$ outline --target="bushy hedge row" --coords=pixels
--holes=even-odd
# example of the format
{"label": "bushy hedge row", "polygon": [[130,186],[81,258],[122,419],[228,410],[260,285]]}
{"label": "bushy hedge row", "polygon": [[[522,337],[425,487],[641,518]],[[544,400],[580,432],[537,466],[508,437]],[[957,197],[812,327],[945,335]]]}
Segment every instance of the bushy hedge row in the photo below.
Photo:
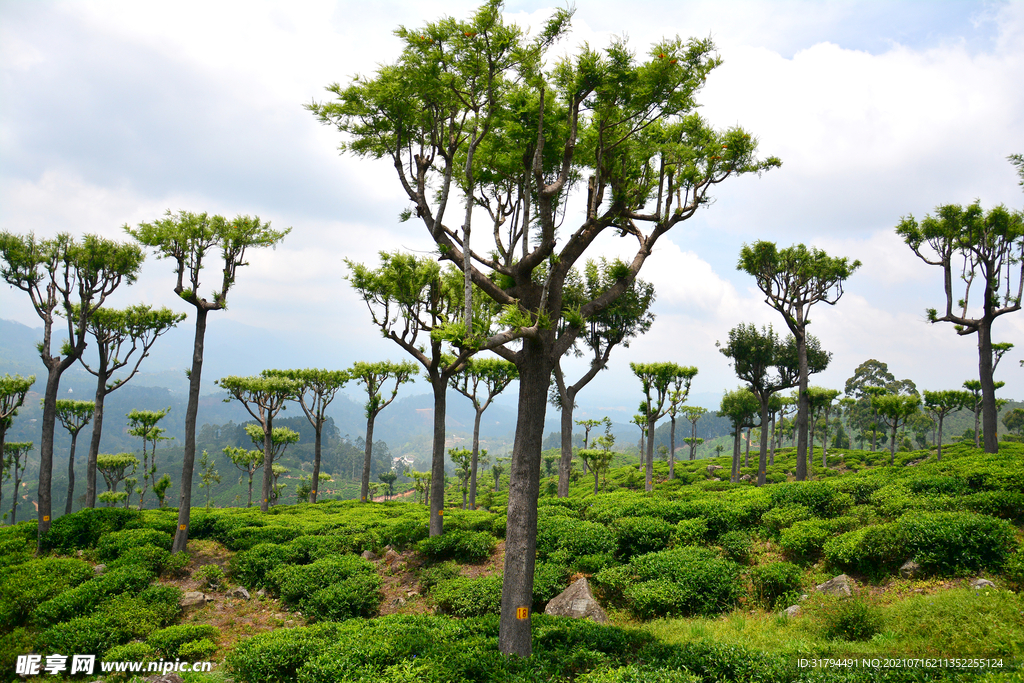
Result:
{"label": "bushy hedge row", "polygon": [[283,565],[269,573],[267,579],[285,604],[299,609],[310,619],[326,621],[337,621],[360,616],[366,617],[376,615],[382,598],[381,581],[373,564],[356,555],[343,555],[321,559],[307,565]]}

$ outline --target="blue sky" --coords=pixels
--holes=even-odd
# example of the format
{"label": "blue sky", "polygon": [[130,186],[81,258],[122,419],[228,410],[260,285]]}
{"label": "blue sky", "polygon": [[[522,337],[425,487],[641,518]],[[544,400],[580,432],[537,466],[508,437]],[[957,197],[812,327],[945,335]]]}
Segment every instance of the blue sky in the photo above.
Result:
{"label": "blue sky", "polygon": [[[657,320],[650,334],[619,354],[580,400],[584,411],[619,411],[628,418],[640,397],[628,361],[672,360],[701,368],[693,390],[711,400],[738,383],[713,344],[741,322],[782,324],[735,265],[740,245],[759,239],[809,243],[864,262],[837,307],[814,310],[812,330],[834,354],[832,367],[815,382],[839,388],[860,362],[875,357],[925,389],[953,388],[977,373],[975,338],[958,338],[948,325],[928,326],[923,309],[942,305],[939,272],[919,262],[892,232],[902,215],[922,216],[941,203],[1024,206],[1024,197],[1006,157],[1024,147],[1024,2],[795,2],[577,3],[573,34],[559,48],[603,44],[624,33],[638,52],[662,36],[713,36],[724,60],[700,98],[706,118],[723,127],[739,123],[759,137],[763,154],[781,156],[784,166],[760,178],[744,178],[719,186],[715,203],[669,235],[641,274],[658,291]],[[393,60],[400,49],[391,29],[473,11],[474,3],[228,2],[31,2],[0,0],[0,228],[17,232],[121,235],[120,226],[157,218],[167,209],[257,214],[294,231],[277,251],[254,254],[231,296],[230,310],[211,318],[209,335],[217,335],[217,316],[277,335],[295,333],[293,358],[248,355],[222,373],[250,373],[280,365],[342,366],[367,358],[401,358],[399,349],[380,339],[344,280],[343,257],[370,263],[379,249],[430,249],[422,228],[395,220],[404,204],[389,167],[337,155],[338,134],[317,124],[300,105],[324,96],[323,87]],[[1024,312],[997,320],[994,338],[1019,344],[998,370],[1007,397],[1024,398]],[[116,304],[142,301],[176,306],[168,264],[149,258],[139,284],[118,294]],[[37,326],[24,294],[0,288],[0,316]],[[506,19],[538,28],[550,11],[548,4],[508,2]],[[596,252],[616,256],[619,243],[607,239]]]}

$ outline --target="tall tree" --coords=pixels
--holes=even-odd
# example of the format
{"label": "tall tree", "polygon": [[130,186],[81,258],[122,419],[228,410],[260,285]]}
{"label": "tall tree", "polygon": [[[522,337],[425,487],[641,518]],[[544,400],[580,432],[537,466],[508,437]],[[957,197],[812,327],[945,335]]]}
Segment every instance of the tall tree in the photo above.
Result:
{"label": "tall tree", "polygon": [[300,382],[281,376],[268,375],[243,377],[230,376],[219,379],[215,383],[230,394],[224,401],[238,400],[257,423],[262,431],[264,460],[260,507],[262,512],[267,512],[271,503],[273,491],[274,477],[272,466],[275,455],[273,436],[274,432],[273,419],[285,406],[286,402],[294,400],[300,390]]}
{"label": "tall tree", "polygon": [[973,397],[970,393],[963,391],[950,390],[940,391],[927,391],[923,391],[925,410],[929,412],[938,423],[937,432],[937,461],[941,461],[941,456],[943,433],[943,423],[946,416],[952,412],[962,409],[971,403]]}
{"label": "tall tree", "polygon": [[[793,387],[798,383],[800,366],[796,340],[792,335],[781,341],[770,325],[758,330],[755,324],[741,324],[729,331],[729,343],[720,348],[721,353],[733,361],[733,366],[738,378],[748,383],[748,390],[757,398],[761,428],[757,486],[766,484],[770,411],[771,399],[779,391]],[[830,359],[830,354],[822,351],[816,338],[810,337],[807,342],[808,356],[807,361],[808,373],[823,372]]]}
{"label": "tall tree", "polygon": [[843,294],[843,284],[862,264],[857,260],[850,262],[846,257],[830,257],[822,250],[801,244],[780,250],[773,242],[759,241],[751,245],[743,245],[737,268],[753,276],[759,289],[765,294],[767,304],[782,314],[787,326],[796,339],[800,367],[798,387],[796,479],[801,482],[807,478],[808,416],[807,390],[809,374],[806,326],[810,323],[808,315],[812,305],[819,302],[835,305]]}
{"label": "tall tree", "polygon": [[[158,257],[173,260],[176,279],[174,293],[196,309],[196,328],[191,368],[188,372],[189,382],[189,396],[186,410],[181,492],[177,527],[171,551],[177,553],[185,550],[189,529],[192,483],[195,466],[195,441],[207,317],[209,312],[224,309],[227,305],[227,296],[235,281],[237,269],[248,264],[245,260],[246,252],[255,248],[275,247],[291,230],[276,231],[257,217],[238,216],[229,222],[220,215],[196,214],[181,210],[176,216],[168,210],[163,219],[141,224],[134,230],[125,225],[125,230],[141,243],[155,250]],[[200,296],[202,272],[205,261],[214,249],[219,249],[223,263],[220,269],[220,288],[213,291],[209,299]]]}
{"label": "tall tree", "polygon": [[[89,319],[87,329],[93,341],[97,359],[94,367],[88,363],[84,355],[79,359],[82,366],[98,379],[94,402],[95,412],[86,470],[86,507],[96,507],[96,458],[99,451],[103,426],[105,397],[133,378],[155,342],[159,337],[185,319],[186,315],[175,313],[167,308],[155,309],[143,303],[120,310],[105,307],[97,309]],[[126,367],[131,367],[126,376],[111,381],[114,374]]]}
{"label": "tall tree", "polygon": [[68,487],[65,508],[65,514],[70,514],[72,510],[74,494],[75,480],[74,466],[77,441],[80,431],[87,425],[94,415],[95,405],[93,401],[80,401],[68,399],[58,399],[56,403],[56,415],[58,420],[69,433],[71,437],[68,468]]}
{"label": "tall tree", "polygon": [[642,403],[642,411],[645,417],[648,437],[646,447],[645,490],[649,492],[653,490],[653,454],[657,420],[667,414],[669,407],[666,403],[675,385],[684,386],[688,394],[690,383],[699,370],[695,367],[678,365],[667,361],[659,363],[631,363],[630,366],[636,376],[640,379],[646,400]]}
{"label": "tall tree", "polygon": [[733,426],[733,454],[730,480],[734,483],[739,481],[740,464],[740,438],[743,427],[759,426],[754,421],[760,410],[758,397],[746,387],[741,387],[733,391],[728,392],[723,396],[718,413],[729,418]]}
{"label": "tall tree", "polygon": [[571,350],[577,356],[584,356],[580,342],[589,349],[590,367],[574,384],[567,384],[559,358],[553,369],[555,384],[552,388],[554,402],[561,412],[561,455],[559,463],[558,497],[567,497],[572,456],[572,426],[577,394],[601,371],[606,368],[611,351],[617,344],[628,348],[631,340],[649,330],[655,316],[650,310],[654,300],[654,290],[652,285],[638,278],[607,307],[582,321],[575,311],[615,286],[617,282],[629,272],[628,265],[617,259],[610,261],[602,258],[599,262],[588,260],[583,270],[582,279],[571,272],[564,288],[564,308],[570,312],[563,319],[563,325],[578,325],[581,331]]}
{"label": "tall tree", "polygon": [[[978,380],[966,380],[962,386],[970,393],[970,399],[965,403],[965,407],[971,410],[974,416],[974,443],[975,447],[981,447],[981,435],[984,430],[984,426],[979,422],[984,411],[984,391],[982,383]],[[1006,385],[1004,381],[997,381],[992,384],[993,393]],[[996,410],[1000,407],[1001,402],[998,398],[996,401]],[[978,427],[982,427],[981,431]]]}
{"label": "tall tree", "polygon": [[890,465],[894,465],[894,456],[897,444],[897,432],[899,427],[905,424],[915,414],[920,410],[921,397],[915,394],[906,395],[888,394],[873,397],[872,401],[881,419],[890,430]]}
{"label": "tall tree", "polygon": [[[395,363],[388,361],[373,363],[357,362],[347,371],[351,379],[363,386],[367,394],[367,401],[365,405],[365,414],[367,421],[363,467],[361,482],[360,500],[366,503],[368,499],[371,469],[374,425],[378,414],[395,400],[400,385],[414,381],[417,372],[416,365],[410,362]],[[389,398],[383,399],[384,384],[393,379],[393,387]],[[432,489],[432,498],[435,493]]]}
{"label": "tall tree", "polygon": [[407,254],[380,252],[381,265],[375,270],[347,261],[350,271],[349,280],[368,307],[373,323],[390,339],[423,366],[433,394],[433,419],[429,531],[431,537],[443,533],[444,477],[447,390],[449,380],[458,372],[473,349],[472,345],[462,347],[455,358],[443,352],[448,332],[458,324],[460,307],[458,271],[453,267],[443,272],[435,259]]}
{"label": "tall tree", "polygon": [[841,391],[820,387],[808,387],[808,402],[810,411],[811,427],[810,450],[810,458],[813,462],[813,440],[814,432],[819,428],[818,421],[821,417],[822,459],[822,469],[827,468],[827,442],[830,425],[829,420],[833,410],[836,406],[835,401]]}
{"label": "tall tree", "polygon": [[[129,425],[128,434],[143,439],[142,486],[138,488],[139,498],[139,510],[143,510],[145,495],[150,485],[156,483],[156,451],[158,442],[172,438],[161,436],[166,430],[157,424],[171,411],[170,406],[164,410],[156,411],[133,410],[127,414]],[[149,444],[153,444],[151,453],[148,449]]]}
{"label": "tall tree", "polygon": [[[946,305],[942,316],[935,308],[926,310],[929,323],[951,322],[959,336],[977,334],[979,357],[979,379],[982,397],[982,422],[985,452],[998,453],[997,409],[995,396],[993,350],[991,327],[996,318],[1020,309],[1024,286],[1024,213],[999,206],[985,213],[977,200],[969,206],[947,205],[936,207],[936,216],[928,215],[919,223],[912,215],[902,219],[895,231],[924,263],[942,268]],[[971,300],[972,288],[976,297]]]}
{"label": "tall tree", "polygon": [[280,375],[299,382],[299,390],[296,398],[308,420],[313,427],[315,433],[313,470],[310,485],[309,502],[315,504],[318,492],[322,445],[322,431],[327,419],[326,410],[338,392],[350,380],[348,375],[344,370],[305,369],[280,371],[274,370],[264,371],[263,376]]}
{"label": "tall tree", "polygon": [[669,404],[667,412],[670,418],[669,475],[670,480],[675,478],[674,467],[675,463],[676,423],[677,414],[682,410],[689,394],[692,377],[681,375],[675,378],[669,394]]}
{"label": "tall tree", "polygon": [[[85,235],[80,242],[65,232],[52,239],[37,239],[34,235],[22,236],[3,231],[0,235],[0,276],[10,285],[28,294],[34,309],[43,322],[43,338],[38,347],[40,357],[47,370],[41,425],[37,512],[39,548],[51,525],[52,501],[51,493],[54,433],[56,422],[56,401],[61,376],[82,354],[86,346],[87,321],[123,281],[128,284],[134,283],[145,256],[136,245],[124,244],[93,235]],[[67,319],[67,339],[57,355],[52,353],[54,317],[63,314]]]}
{"label": "tall tree", "polygon": [[[453,261],[484,297],[502,309],[502,330],[485,338],[451,327],[451,337],[494,352],[517,365],[520,375],[519,416],[512,460],[499,642],[501,653],[528,656],[531,651],[530,623],[542,444],[548,387],[554,366],[583,330],[583,321],[610,305],[634,280],[660,237],[708,203],[710,188],[729,177],[779,166],[778,159],[756,160],[756,140],[739,127],[718,133],[695,114],[695,95],[719,60],[710,40],[660,41],[641,63],[620,39],[602,53],[585,46],[576,57],[561,59],[545,72],[545,57],[555,40],[567,30],[572,11],[559,9],[536,37],[503,23],[500,0],[490,0],[465,22],[449,18],[414,29],[396,30],[404,48],[397,64],[381,66],[372,77],[358,78],[348,87],[329,86],[337,101],[308,105],[323,123],[334,125],[346,136],[344,151],[393,163],[404,196],[437,245],[442,259]],[[612,230],[636,240],[636,251],[623,260],[630,265],[613,287],[572,313],[579,325],[562,326],[567,275],[603,232]],[[491,220],[494,248],[469,248],[470,201]],[[571,193],[586,196],[578,228],[564,228],[555,240]],[[446,208],[461,195],[467,209],[460,228],[445,222]]]}
{"label": "tall tree", "polygon": [[35,376],[23,377],[19,375],[12,376],[6,373],[0,380],[0,465],[2,465],[5,439],[7,431],[13,423],[13,419],[17,414],[18,409],[23,405],[25,398],[35,381]]}
{"label": "tall tree", "polygon": [[22,477],[27,466],[28,453],[33,449],[33,442],[8,442],[4,444],[3,465],[4,470],[11,469],[9,478],[13,479],[11,519],[11,525],[16,524],[16,514],[20,493]]}
{"label": "tall tree", "polygon": [[[453,388],[472,402],[475,412],[470,463],[468,490],[468,503],[471,510],[476,508],[477,475],[479,451],[479,435],[482,416],[493,400],[498,395],[519,375],[514,364],[499,358],[475,358],[467,361],[461,371],[450,378],[449,382]],[[486,395],[481,394],[481,389]]]}

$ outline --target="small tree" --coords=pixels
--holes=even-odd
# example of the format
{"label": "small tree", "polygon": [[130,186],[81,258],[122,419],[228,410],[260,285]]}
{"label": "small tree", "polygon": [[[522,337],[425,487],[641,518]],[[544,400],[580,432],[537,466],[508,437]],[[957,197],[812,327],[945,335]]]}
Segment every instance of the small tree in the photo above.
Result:
{"label": "small tree", "polygon": [[[984,410],[984,399],[982,383],[978,380],[966,380],[962,386],[970,393],[970,399],[966,402],[965,407],[972,411],[974,415],[974,423],[973,438],[975,447],[981,447],[981,441],[980,420]],[[1003,381],[993,382],[992,389],[993,393],[1006,385]],[[997,398],[996,403],[997,410],[1000,402]]]}
{"label": "small tree", "polygon": [[276,463],[271,464],[272,480],[272,487],[270,495],[270,504],[275,506],[283,490],[288,485],[285,483],[277,483],[280,477],[289,473],[290,469]]}
{"label": "small tree", "polygon": [[17,375],[5,374],[0,380],[0,460],[3,456],[6,433],[12,424],[18,410],[23,404],[26,396],[35,381],[34,375],[27,378]]}
{"label": "small tree", "polygon": [[507,457],[498,457],[490,468],[495,481],[495,487],[494,489],[495,493],[500,492],[500,478],[506,469],[505,464],[511,459]]}
{"label": "small tree", "polygon": [[649,492],[653,490],[653,467],[654,437],[656,430],[656,422],[668,412],[669,408],[665,403],[676,386],[685,386],[685,394],[689,391],[690,383],[699,370],[695,367],[686,367],[667,363],[631,363],[630,366],[634,373],[641,381],[645,397],[642,407],[647,426],[647,447],[645,475],[645,490]]}
{"label": "small tree", "polygon": [[[251,507],[252,499],[252,487],[254,475],[264,465],[264,454],[262,450],[258,449],[248,449],[237,447],[228,446],[223,449],[224,453],[237,468],[242,471],[242,478],[247,478],[248,492],[247,507]],[[260,437],[262,440],[262,430],[260,430]]]}
{"label": "small tree", "polygon": [[[257,217],[238,216],[229,222],[224,217],[180,211],[176,216],[168,210],[164,219],[141,224],[135,230],[125,226],[125,230],[141,243],[156,250],[158,257],[173,260],[176,279],[174,293],[196,309],[196,331],[189,380],[189,395],[185,418],[184,448],[178,523],[172,547],[173,553],[184,552],[187,542],[190,517],[192,484],[195,462],[195,440],[203,360],[204,344],[208,312],[226,309],[228,293],[235,281],[237,269],[247,264],[245,257],[248,250],[276,246],[291,230],[276,231]],[[207,256],[213,249],[219,249],[222,257],[220,288],[213,291],[210,300],[200,296],[202,271]]]}
{"label": "small tree", "polygon": [[198,487],[205,489],[206,495],[206,509],[209,510],[211,506],[211,500],[212,486],[216,483],[220,483],[221,477],[215,465],[215,463],[209,456],[207,450],[204,449],[200,461],[200,476],[201,482]]}
{"label": "small tree", "polygon": [[75,477],[74,468],[77,440],[79,433],[89,422],[93,416],[95,408],[94,401],[81,401],[66,399],[58,399],[56,403],[56,417],[71,436],[71,442],[69,454],[68,473],[68,487],[65,508],[65,514],[70,514],[72,510],[75,484]]}
{"label": "small tree", "polygon": [[809,457],[813,462],[814,433],[818,427],[818,419],[822,419],[821,427],[822,451],[822,467],[827,469],[827,440],[829,432],[829,418],[835,406],[834,402],[839,395],[840,391],[819,387],[808,387],[808,403],[810,411],[811,423],[810,453]]}
{"label": "small tree", "polygon": [[13,502],[11,512],[11,525],[16,524],[16,512],[18,504],[21,482],[27,464],[28,454],[33,448],[33,442],[6,442],[4,448],[3,469],[5,473],[10,470],[9,478],[13,479]]}
{"label": "small tree", "polygon": [[473,453],[469,449],[449,448],[449,454],[455,469],[455,476],[458,482],[459,490],[461,490],[463,497],[462,509],[466,509],[467,501],[467,493],[471,471],[472,457]]}
{"label": "small tree", "polygon": [[262,512],[268,511],[272,496],[272,481],[274,477],[271,466],[274,459],[273,426],[273,419],[285,406],[287,401],[294,400],[300,390],[300,382],[285,377],[272,375],[243,377],[230,376],[217,380],[216,384],[229,393],[229,397],[223,401],[239,400],[262,429],[264,461],[263,468],[264,472],[260,507]]}
{"label": "small tree", "polygon": [[[133,474],[140,461],[131,453],[121,453],[119,454],[99,454],[97,460],[97,467],[107,486],[108,493],[117,494],[117,486]],[[108,505],[112,502],[108,499]],[[117,500],[122,499],[118,496]]]}
{"label": "small tree", "polygon": [[171,485],[172,482],[169,474],[164,473],[153,485],[153,489],[158,498],[160,509],[164,508],[166,501],[166,497],[167,491]]}
{"label": "small tree", "polygon": [[696,435],[696,425],[703,415],[707,414],[707,409],[699,406],[686,406],[683,410],[683,414],[686,420],[691,422],[691,436],[684,440],[688,445],[690,449],[689,456],[689,460],[694,460],[696,456],[696,450],[697,446],[703,443],[703,439],[699,439]]}
{"label": "small tree", "polygon": [[[985,213],[977,199],[971,206],[947,205],[937,207],[935,216],[927,215],[919,224],[912,215],[903,218],[895,231],[924,263],[942,268],[946,305],[942,316],[935,308],[926,310],[929,323],[950,322],[959,336],[977,334],[979,357],[979,377],[982,399],[984,450],[988,453],[998,453],[996,387],[993,379],[994,357],[991,329],[996,317],[1020,310],[1024,286],[1024,214],[1000,206]],[[970,316],[972,287],[976,314]]]}
{"label": "small tree", "polygon": [[890,394],[872,397],[872,402],[881,419],[891,430],[890,441],[890,465],[894,465],[894,457],[896,446],[898,428],[906,423],[919,409],[921,401],[920,396],[915,394],[905,395],[896,395]]}
{"label": "small tree", "polygon": [[[363,469],[361,483],[360,500],[366,503],[369,490],[371,467],[374,423],[379,413],[395,399],[400,385],[414,380],[417,372],[416,365],[410,362],[396,363],[387,361],[375,363],[357,362],[347,371],[351,379],[363,385],[368,397],[365,406],[365,414],[367,421]],[[386,401],[382,397],[382,388],[389,379],[393,380],[394,384],[390,397]]]}
{"label": "small tree", "polygon": [[[143,450],[142,471],[143,485],[139,489],[139,511],[144,508],[144,496],[150,485],[156,482],[156,448],[159,441],[174,438],[161,436],[166,430],[158,426],[158,422],[170,412],[171,408],[169,407],[161,411],[150,411],[134,410],[127,414],[129,421],[128,434],[143,439]],[[152,453],[148,449],[148,444],[152,444]]]}
{"label": "small tree", "polygon": [[394,484],[398,476],[397,472],[391,470],[381,473],[377,476],[385,486],[385,499],[390,499],[394,492]]}
{"label": "small tree", "polygon": [[796,423],[798,444],[797,448],[796,479],[801,482],[807,478],[808,470],[807,458],[809,410],[807,400],[809,369],[806,327],[809,323],[809,310],[812,305],[819,302],[835,305],[843,294],[843,284],[861,265],[860,261],[830,257],[822,250],[801,244],[780,250],[772,242],[761,241],[742,247],[738,268],[755,277],[758,288],[766,295],[765,302],[780,313],[796,340],[799,363],[798,404]]}
{"label": "small tree", "polygon": [[740,437],[742,429],[749,426],[759,426],[753,422],[759,413],[760,405],[757,396],[745,386],[724,394],[718,414],[729,418],[733,426],[733,454],[730,480],[735,483],[739,481],[740,461]]}
{"label": "small tree", "polygon": [[1019,436],[1024,436],[1024,409],[1020,408],[1016,408],[1006,412],[1003,416],[1002,420],[1005,427],[1010,431],[1015,433]]}
{"label": "small tree", "polygon": [[952,390],[938,391],[927,391],[923,391],[925,410],[929,412],[938,423],[937,434],[937,460],[941,462],[941,457],[943,433],[943,423],[946,416],[952,412],[962,409],[971,403],[973,398],[969,392]]}

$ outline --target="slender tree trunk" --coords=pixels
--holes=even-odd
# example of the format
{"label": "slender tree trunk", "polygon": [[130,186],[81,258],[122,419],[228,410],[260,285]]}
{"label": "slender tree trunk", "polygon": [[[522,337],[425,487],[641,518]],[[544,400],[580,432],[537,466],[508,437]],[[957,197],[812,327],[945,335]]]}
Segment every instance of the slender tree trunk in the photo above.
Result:
{"label": "slender tree trunk", "polygon": [[897,422],[895,419],[892,428],[892,434],[890,448],[891,455],[890,460],[890,465],[893,466],[894,464],[894,458],[896,442]]}
{"label": "slender tree trunk", "polygon": [[648,426],[647,430],[648,434],[646,452],[645,479],[645,491],[649,492],[653,491],[653,462],[655,426],[656,420],[649,415],[648,418]]}
{"label": "slender tree trunk", "polygon": [[67,498],[65,506],[65,514],[71,514],[72,510],[75,484],[74,466],[77,438],[80,431],[74,431],[71,436],[71,441],[69,457],[68,478],[68,487]]}
{"label": "slender tree trunk", "polygon": [[495,493],[499,492],[500,476],[499,472],[495,472],[494,476],[495,482],[495,487],[494,489]]}
{"label": "slender tree trunk", "polygon": [[477,407],[474,425],[470,478],[469,487],[469,507],[476,510],[477,471],[478,465],[479,443],[479,436],[480,426],[483,410]]}
{"label": "slender tree trunk", "polygon": [[943,426],[944,414],[940,412],[939,417],[937,435],[937,461],[941,463],[942,437],[942,430]]}
{"label": "slender tree trunk", "polygon": [[573,405],[574,397],[566,393],[562,398],[560,428],[561,426],[561,450],[559,464],[559,473],[557,497],[564,498],[568,496],[572,461],[572,445]]}
{"label": "slender tree trunk", "polygon": [[734,428],[734,445],[732,457],[730,482],[737,483],[739,479],[740,453],[740,443],[742,428],[738,426]]}
{"label": "slender tree trunk", "polygon": [[432,457],[431,464],[431,478],[428,496],[430,507],[429,535],[433,537],[443,533],[444,483],[445,472],[444,467],[446,427],[446,401],[447,381],[440,372],[435,372],[430,379],[433,392],[434,401]]}
{"label": "slender tree trunk", "polygon": [[[796,417],[797,447],[796,477],[797,481],[805,481],[808,476],[808,426],[809,409],[808,394],[808,369],[806,335],[805,330],[801,327],[796,337],[798,349],[799,367],[798,400],[798,408]],[[798,320],[798,324],[803,322]]]}
{"label": "slender tree trunk", "polygon": [[746,432],[745,454],[744,461],[744,467],[749,469],[749,458],[750,444],[752,440],[752,427],[747,427]]}
{"label": "slender tree trunk", "polygon": [[760,411],[760,419],[762,426],[760,433],[760,442],[758,468],[757,482],[757,486],[762,486],[766,484],[766,468],[768,451],[769,431],[763,426],[768,424],[769,417],[768,403],[770,396],[761,402]]}
{"label": "slender tree trunk", "polygon": [[315,428],[314,459],[310,494],[309,499],[309,503],[316,503],[318,492],[318,488],[321,460],[321,450],[322,430],[323,424],[322,420],[318,420]]}
{"label": "slender tree trunk", "polygon": [[[63,362],[53,364],[48,373],[43,405],[38,492],[37,496],[38,510],[38,534],[37,549],[42,549],[42,541],[51,526],[51,489],[54,433],[56,424],[56,401],[61,374],[65,368]],[[18,490],[16,485],[15,492],[15,510],[17,504]],[[12,511],[12,524],[15,524],[14,515]]]}
{"label": "slender tree trunk", "polygon": [[[979,363],[979,379],[981,384],[982,400],[982,432],[984,436],[984,452],[989,453],[998,453],[998,413],[995,396],[992,361],[991,322],[987,315],[978,327]],[[976,420],[975,438],[977,443],[979,437]],[[990,298],[991,294],[986,290],[986,301]]]}
{"label": "slender tree trunk", "polygon": [[671,416],[670,444],[669,463],[669,480],[675,479],[674,472],[675,435],[676,419],[674,412]]}
{"label": "slender tree trunk", "polygon": [[254,474],[255,470],[249,472],[248,481],[248,497],[247,508],[251,508],[252,488]]}
{"label": "slender tree trunk", "polygon": [[510,467],[510,481],[499,637],[499,650],[506,655],[528,656],[532,653],[531,630],[531,613],[533,581],[536,555],[537,508],[539,491],[541,452],[548,389],[553,362],[545,359],[543,343],[525,338],[524,359],[519,365],[520,389],[516,435]]}
{"label": "slender tree trunk", "polygon": [[368,499],[372,502],[372,498],[369,497],[369,484],[371,471],[372,455],[372,442],[376,413],[371,413],[368,417],[367,422],[366,441],[365,439],[363,468],[361,482],[361,489],[360,500],[367,503]]}
{"label": "slender tree trunk", "polygon": [[269,409],[264,414],[261,409],[261,416],[265,414],[265,424],[262,425],[264,430],[264,461],[263,465],[264,473],[261,491],[261,501],[260,506],[262,512],[268,512],[274,492],[277,478],[274,476],[272,467],[274,454],[273,449],[273,415]]}
{"label": "slender tree trunk", "polygon": [[[774,461],[776,446],[778,440],[778,436],[775,432],[777,427],[775,413],[772,413],[771,420],[771,437],[770,446],[769,465],[774,467]],[[766,483],[759,480],[759,485]]]}
{"label": "slender tree trunk", "polygon": [[178,526],[172,547],[172,553],[184,552],[186,548],[189,528],[192,485],[195,461],[195,449],[196,427],[203,360],[205,331],[208,311],[200,306],[196,306],[196,327],[192,366],[189,376],[190,381],[188,402],[186,410],[181,489],[178,520]]}
{"label": "slender tree trunk", "polygon": [[104,405],[106,392],[106,382],[109,378],[107,374],[107,360],[101,350],[100,359],[97,374],[97,387],[94,399],[93,427],[87,459],[86,470],[86,495],[85,508],[94,508],[96,504],[97,489],[96,470],[96,460],[100,449],[104,412]]}

